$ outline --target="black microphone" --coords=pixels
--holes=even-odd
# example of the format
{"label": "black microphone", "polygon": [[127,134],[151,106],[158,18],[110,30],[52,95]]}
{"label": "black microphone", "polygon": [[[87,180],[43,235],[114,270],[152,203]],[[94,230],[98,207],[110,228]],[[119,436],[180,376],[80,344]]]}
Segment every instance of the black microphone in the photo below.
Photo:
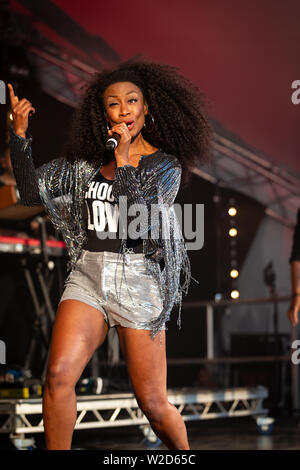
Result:
{"label": "black microphone", "polygon": [[107,139],[106,144],[106,150],[114,150],[117,146],[119,143],[121,136],[117,133],[113,132],[112,136]]}

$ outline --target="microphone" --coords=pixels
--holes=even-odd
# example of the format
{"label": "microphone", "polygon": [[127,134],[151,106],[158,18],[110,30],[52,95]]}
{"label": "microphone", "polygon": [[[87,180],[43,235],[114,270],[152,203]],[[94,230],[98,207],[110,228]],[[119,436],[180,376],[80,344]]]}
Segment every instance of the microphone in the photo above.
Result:
{"label": "microphone", "polygon": [[106,144],[106,150],[114,150],[117,146],[119,143],[121,136],[117,133],[113,132],[112,136],[107,139]]}

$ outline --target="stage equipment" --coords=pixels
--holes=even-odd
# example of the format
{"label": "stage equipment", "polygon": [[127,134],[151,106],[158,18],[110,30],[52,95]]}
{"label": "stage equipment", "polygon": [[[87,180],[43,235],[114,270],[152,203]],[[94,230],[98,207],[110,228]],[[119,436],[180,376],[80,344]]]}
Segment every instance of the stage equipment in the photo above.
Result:
{"label": "stage equipment", "polygon": [[[38,224],[39,239],[22,237],[18,236],[17,230],[15,236],[6,236],[0,235],[0,259],[2,254],[8,254],[15,257],[19,260],[33,304],[34,310],[34,316],[33,331],[24,366],[24,371],[31,370],[35,352],[38,346],[42,346],[42,352],[39,356],[41,375],[42,382],[45,377],[47,362],[47,358],[50,341],[52,327],[55,317],[55,313],[51,299],[51,288],[57,275],[59,290],[62,294],[63,286],[63,274],[60,259],[67,254],[65,242],[57,240],[49,240],[47,234],[46,221],[44,217],[39,215],[34,219]],[[22,206],[21,204],[15,204],[9,205],[6,200],[5,207],[0,208],[0,219],[9,220],[25,220],[44,211],[43,206],[31,207]],[[6,195],[11,196],[11,202],[14,202],[14,193],[12,189],[7,190],[6,187],[0,189],[6,191]],[[42,300],[39,299],[40,292],[42,295]]]}

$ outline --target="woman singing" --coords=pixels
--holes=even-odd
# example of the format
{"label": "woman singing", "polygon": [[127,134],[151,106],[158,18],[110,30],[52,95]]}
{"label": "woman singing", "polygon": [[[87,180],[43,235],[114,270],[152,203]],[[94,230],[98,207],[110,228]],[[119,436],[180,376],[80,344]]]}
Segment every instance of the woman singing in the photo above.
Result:
{"label": "woman singing", "polygon": [[[103,344],[109,328],[116,327],[122,352],[128,368],[128,373],[137,402],[155,433],[169,449],[189,449],[185,424],[177,408],[168,402],[165,339],[166,324],[175,305],[179,306],[178,326],[180,322],[182,294],[187,294],[191,276],[189,259],[173,205],[182,179],[185,186],[189,180],[192,166],[201,164],[207,157],[211,141],[211,130],[205,110],[203,94],[173,67],[139,58],[133,58],[112,69],[97,73],[88,86],[81,105],[76,112],[63,155],[35,169],[31,149],[31,137],[26,136],[29,113],[36,111],[27,99],[18,99],[9,85],[13,119],[10,141],[12,162],[22,204],[29,205],[43,204],[54,226],[63,236],[69,255],[69,271],[57,312],[52,335],[43,400],[43,412],[47,449],[70,449],[76,418],[76,401],[75,386],[96,349]],[[116,134],[120,137],[114,150],[106,151],[107,138]],[[181,285],[181,274],[185,281]]]}

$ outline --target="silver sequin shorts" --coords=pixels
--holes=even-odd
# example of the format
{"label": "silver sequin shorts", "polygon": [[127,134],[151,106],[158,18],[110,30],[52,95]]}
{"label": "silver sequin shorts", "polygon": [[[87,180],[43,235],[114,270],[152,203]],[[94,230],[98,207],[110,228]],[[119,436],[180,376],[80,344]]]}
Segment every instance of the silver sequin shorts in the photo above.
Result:
{"label": "silver sequin shorts", "polygon": [[[74,269],[66,280],[63,293],[59,302],[69,299],[78,300],[99,310],[103,315],[105,320],[110,328],[117,325],[137,329],[149,329],[141,326],[141,322],[157,319],[163,308],[159,288],[155,279],[146,272],[143,253],[130,253],[122,254],[111,252],[92,252],[83,250]],[[123,263],[123,256],[127,262]],[[164,324],[162,330],[166,329]]]}

